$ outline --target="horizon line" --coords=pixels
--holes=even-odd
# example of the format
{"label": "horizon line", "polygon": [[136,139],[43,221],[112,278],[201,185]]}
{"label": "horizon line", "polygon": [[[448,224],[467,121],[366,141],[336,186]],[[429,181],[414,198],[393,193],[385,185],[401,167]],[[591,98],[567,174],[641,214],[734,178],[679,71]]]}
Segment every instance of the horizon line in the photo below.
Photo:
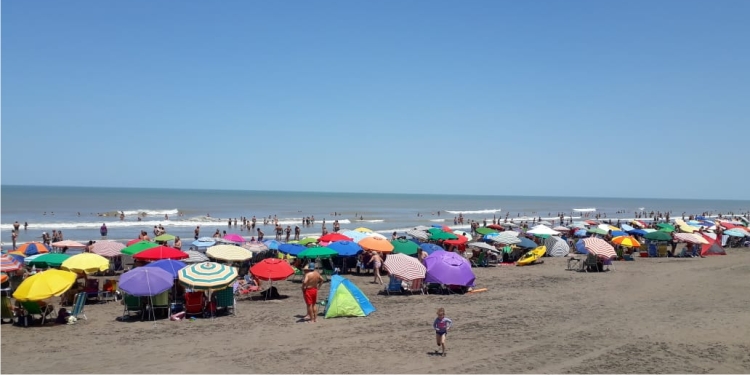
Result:
{"label": "horizon line", "polygon": [[503,195],[481,194],[468,194],[428,193],[409,193],[387,192],[364,192],[330,191],[280,190],[236,189],[208,188],[184,188],[162,187],[132,187],[92,186],[70,185],[34,185],[12,184],[0,184],[0,189],[3,187],[36,187],[59,188],[83,188],[106,189],[138,189],[145,190],[149,189],[156,190],[217,191],[256,192],[275,192],[298,193],[324,193],[347,194],[373,194],[396,195],[416,195],[439,196],[463,196],[486,197],[512,197],[535,198],[584,198],[607,199],[654,199],[677,200],[702,200],[725,201],[750,201],[750,199],[692,198],[662,197],[621,197],[599,196],[574,196],[552,195]]}

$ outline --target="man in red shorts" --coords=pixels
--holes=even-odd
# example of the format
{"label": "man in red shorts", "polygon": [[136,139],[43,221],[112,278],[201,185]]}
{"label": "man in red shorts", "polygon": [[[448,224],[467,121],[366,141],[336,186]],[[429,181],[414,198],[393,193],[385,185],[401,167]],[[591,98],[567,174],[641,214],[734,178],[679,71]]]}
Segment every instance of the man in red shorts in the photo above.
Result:
{"label": "man in red shorts", "polygon": [[317,310],[317,295],[318,289],[322,285],[323,281],[321,276],[315,269],[310,267],[310,265],[306,265],[303,270],[305,274],[302,283],[302,291],[307,309],[307,314],[304,319],[309,322],[315,323],[318,311]]}

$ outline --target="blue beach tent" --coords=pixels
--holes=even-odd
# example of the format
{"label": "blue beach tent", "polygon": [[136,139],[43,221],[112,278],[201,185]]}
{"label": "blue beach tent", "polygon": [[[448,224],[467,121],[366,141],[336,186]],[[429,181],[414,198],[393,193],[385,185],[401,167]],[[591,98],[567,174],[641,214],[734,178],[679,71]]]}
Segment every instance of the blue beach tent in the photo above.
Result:
{"label": "blue beach tent", "polygon": [[339,275],[333,275],[331,279],[329,296],[324,314],[325,318],[330,318],[346,316],[366,316],[376,310],[369,300],[353,282]]}

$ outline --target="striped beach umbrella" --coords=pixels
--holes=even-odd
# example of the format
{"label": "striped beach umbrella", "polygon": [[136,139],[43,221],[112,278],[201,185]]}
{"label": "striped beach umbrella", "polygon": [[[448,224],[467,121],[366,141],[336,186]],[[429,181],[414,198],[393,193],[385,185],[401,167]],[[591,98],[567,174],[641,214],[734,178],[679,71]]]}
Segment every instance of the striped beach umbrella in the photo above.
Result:
{"label": "striped beach umbrella", "polygon": [[193,264],[179,270],[178,275],[179,282],[188,288],[198,290],[207,290],[211,289],[218,290],[225,288],[234,282],[238,275],[237,270],[233,267],[213,262],[205,262],[201,263]]}
{"label": "striped beach umbrella", "polygon": [[390,274],[400,279],[409,281],[419,279],[424,279],[426,274],[426,268],[418,259],[404,254],[389,254],[384,261],[384,266],[389,273]]}
{"label": "striped beach umbrella", "polygon": [[561,238],[555,236],[551,236],[545,240],[544,244],[547,250],[547,255],[554,257],[564,257],[568,255],[570,251],[570,248],[566,241]]}
{"label": "striped beach umbrella", "polygon": [[599,238],[594,237],[590,237],[582,240],[583,246],[588,252],[600,257],[609,259],[610,258],[615,258],[617,255],[613,247],[608,243],[604,240]]}
{"label": "striped beach umbrella", "polygon": [[211,247],[206,251],[206,255],[210,258],[233,262],[240,262],[252,258],[253,254],[248,250],[244,248],[239,246],[229,245],[216,245]]}
{"label": "striped beach umbrella", "polygon": [[491,245],[484,242],[471,242],[473,243],[468,243],[467,246],[477,248],[493,251],[499,251],[495,247]]}
{"label": "striped beach umbrella", "polygon": [[256,253],[268,250],[270,249],[262,242],[258,241],[249,241],[242,245],[242,248],[249,250],[251,252]]}
{"label": "striped beach umbrella", "polygon": [[61,241],[55,242],[51,244],[53,247],[60,248],[68,247],[69,248],[84,248],[87,246],[84,244],[80,243],[76,241],[68,240],[65,240]]}
{"label": "striped beach umbrella", "polygon": [[[35,256],[30,257],[24,262],[28,265],[34,266],[42,268],[56,268],[61,266],[64,261],[71,257],[71,255],[58,253],[49,253],[45,254],[42,254]],[[33,257],[35,259],[28,260]]]}
{"label": "striped beach umbrella", "polygon": [[618,245],[628,247],[640,247],[641,245],[637,240],[632,237],[628,236],[617,236],[612,239],[612,242]]}
{"label": "striped beach umbrella", "polygon": [[424,241],[428,240],[429,239],[429,235],[427,232],[420,230],[413,229],[411,230],[406,231],[406,234],[419,240]]}
{"label": "striped beach umbrella", "polygon": [[505,244],[509,245],[516,244],[520,243],[521,241],[517,234],[515,234],[505,231],[507,232],[502,232],[500,233],[496,236],[492,238],[493,241],[497,243]]}
{"label": "striped beach umbrella", "polygon": [[10,253],[21,255],[25,257],[33,255],[38,254],[48,253],[49,251],[45,245],[41,243],[37,242],[29,242],[31,243],[26,243],[19,246],[16,250]]}
{"label": "striped beach umbrella", "polygon": [[126,247],[123,244],[115,241],[108,241],[98,241],[93,244],[91,251],[96,254],[106,257],[114,257],[122,255],[121,251]]}
{"label": "striped beach umbrella", "polygon": [[209,258],[204,255],[203,253],[193,250],[189,250],[184,252],[188,254],[188,258],[181,260],[185,263],[190,263],[188,264],[196,263],[200,263],[209,261]]}
{"label": "striped beach umbrella", "polygon": [[679,242],[684,242],[696,244],[707,244],[709,243],[706,239],[701,236],[697,234],[691,233],[675,233],[673,238]]}
{"label": "striped beach umbrella", "polygon": [[6,254],[2,254],[0,257],[0,269],[4,272],[13,272],[19,270],[22,266],[22,264],[12,257]]}

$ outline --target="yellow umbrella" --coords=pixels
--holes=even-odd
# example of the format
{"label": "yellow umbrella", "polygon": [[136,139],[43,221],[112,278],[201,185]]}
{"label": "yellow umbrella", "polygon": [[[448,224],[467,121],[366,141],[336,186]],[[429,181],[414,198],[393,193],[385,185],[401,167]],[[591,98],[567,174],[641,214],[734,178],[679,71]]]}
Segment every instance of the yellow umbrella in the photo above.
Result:
{"label": "yellow umbrella", "polygon": [[38,273],[27,278],[21,283],[13,294],[13,297],[20,301],[35,301],[44,300],[53,296],[59,296],[68,290],[78,278],[74,272],[52,269]]}
{"label": "yellow umbrella", "polygon": [[371,229],[363,227],[360,227],[353,230],[359,232],[363,233],[367,233],[374,232]]}
{"label": "yellow umbrella", "polygon": [[227,261],[235,262],[236,261],[244,261],[253,257],[253,253],[246,249],[242,247],[233,245],[216,245],[208,248],[206,255],[211,258]]}
{"label": "yellow umbrella", "polygon": [[89,274],[107,270],[109,267],[109,260],[102,256],[92,253],[83,253],[73,256],[64,261],[60,268],[79,273],[81,272]]}
{"label": "yellow umbrella", "polygon": [[697,229],[689,225],[681,219],[675,219],[675,223],[679,228],[682,232],[688,233],[692,233],[696,231]]}

